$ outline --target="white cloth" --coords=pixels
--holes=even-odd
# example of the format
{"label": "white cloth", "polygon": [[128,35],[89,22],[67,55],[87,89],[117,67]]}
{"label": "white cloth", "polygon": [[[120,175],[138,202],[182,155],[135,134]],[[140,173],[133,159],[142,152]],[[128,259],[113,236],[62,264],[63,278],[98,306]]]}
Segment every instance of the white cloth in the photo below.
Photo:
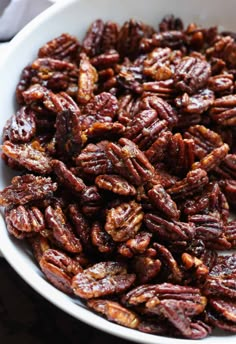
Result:
{"label": "white cloth", "polygon": [[57,1],[63,1],[61,0],[0,0],[0,40],[8,40],[12,38],[16,33],[32,19],[36,16],[41,12],[50,6]]}

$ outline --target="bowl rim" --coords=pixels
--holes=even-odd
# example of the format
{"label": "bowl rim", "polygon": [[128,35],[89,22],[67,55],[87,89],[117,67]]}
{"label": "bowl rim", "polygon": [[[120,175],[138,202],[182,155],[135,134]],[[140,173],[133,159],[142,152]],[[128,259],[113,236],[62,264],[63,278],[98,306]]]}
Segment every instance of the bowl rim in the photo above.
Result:
{"label": "bowl rim", "polygon": [[[144,333],[134,329],[127,328],[107,320],[87,308],[76,303],[76,298],[73,299],[50,284],[44,277],[42,273],[39,269],[35,270],[30,265],[25,262],[21,252],[17,250],[12,242],[13,240],[7,232],[2,210],[0,210],[0,248],[4,257],[11,266],[25,282],[43,297],[60,309],[77,319],[97,329],[115,336],[131,341],[135,341],[139,343],[162,344],[191,344],[196,343],[196,340],[188,339],[182,339],[155,335]],[[30,35],[31,31],[39,26],[47,19],[66,8],[82,0],[69,0],[56,2],[32,20],[9,42],[7,50],[3,57],[1,58],[0,69],[3,68],[8,58],[17,47]],[[236,335],[227,333],[224,337],[230,344],[235,344]],[[223,342],[216,337],[209,341],[203,340],[204,343],[219,344]],[[53,292],[54,298],[50,298]],[[17,264],[14,263],[17,259]]]}

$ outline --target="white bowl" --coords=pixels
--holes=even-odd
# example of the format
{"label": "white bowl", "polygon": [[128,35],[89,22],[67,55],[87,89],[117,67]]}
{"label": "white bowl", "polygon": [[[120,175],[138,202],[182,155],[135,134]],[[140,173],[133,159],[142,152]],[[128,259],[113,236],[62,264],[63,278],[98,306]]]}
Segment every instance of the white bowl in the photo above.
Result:
{"label": "white bowl", "polygon": [[[174,14],[182,18],[185,23],[195,22],[206,26],[217,25],[228,30],[236,30],[235,18],[236,0],[198,0],[194,1],[188,0],[86,0],[77,1],[73,0],[58,3],[45,11],[24,28],[11,42],[6,55],[2,60],[0,67],[0,112],[1,116],[0,127],[0,133],[6,121],[15,111],[14,91],[22,69],[36,57],[37,51],[45,42],[65,32],[71,33],[81,39],[92,20],[99,18],[107,20],[111,19],[121,23],[132,17],[139,19],[156,26],[165,14]],[[108,321],[86,309],[77,298],[69,297],[55,288],[44,279],[43,275],[36,265],[31,254],[24,243],[16,240],[8,235],[4,221],[0,216],[0,249],[7,260],[20,276],[39,293],[55,305],[76,318],[99,329],[129,340],[149,344],[167,344],[196,343],[196,340],[176,339],[151,335],[143,333],[117,325]],[[214,334],[201,341],[205,344],[236,343],[236,335],[214,332]],[[0,190],[8,185],[13,173],[0,161]]]}

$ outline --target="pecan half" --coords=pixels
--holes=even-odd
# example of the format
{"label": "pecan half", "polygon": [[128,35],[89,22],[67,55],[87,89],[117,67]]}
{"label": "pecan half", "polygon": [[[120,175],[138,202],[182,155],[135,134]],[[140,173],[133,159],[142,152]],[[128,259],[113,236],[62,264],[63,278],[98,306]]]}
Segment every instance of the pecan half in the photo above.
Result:
{"label": "pecan half", "polygon": [[111,191],[116,194],[122,195],[125,196],[132,196],[136,195],[136,189],[131,185],[123,178],[117,175],[100,175],[96,177],[95,182],[95,183],[99,188]]}

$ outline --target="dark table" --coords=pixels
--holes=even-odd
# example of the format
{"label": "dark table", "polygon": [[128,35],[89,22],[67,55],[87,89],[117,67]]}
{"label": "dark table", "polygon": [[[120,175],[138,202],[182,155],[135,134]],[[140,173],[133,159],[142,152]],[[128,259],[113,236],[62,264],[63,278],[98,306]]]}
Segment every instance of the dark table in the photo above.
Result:
{"label": "dark table", "polygon": [[127,344],[131,342],[124,340],[117,338],[95,329],[73,318],[51,304],[37,293],[21,279],[3,258],[0,258],[0,344],[50,344],[54,343],[77,344]]}

